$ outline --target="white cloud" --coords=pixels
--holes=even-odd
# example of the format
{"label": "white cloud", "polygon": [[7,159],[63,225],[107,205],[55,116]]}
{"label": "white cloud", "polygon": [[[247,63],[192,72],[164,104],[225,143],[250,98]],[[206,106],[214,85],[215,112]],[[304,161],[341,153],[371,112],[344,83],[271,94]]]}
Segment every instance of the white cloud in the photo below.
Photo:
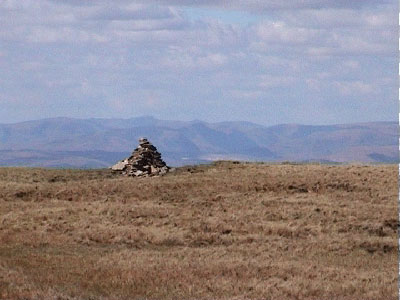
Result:
{"label": "white cloud", "polygon": [[296,81],[296,78],[291,76],[283,76],[263,75],[259,75],[258,78],[259,82],[258,86],[263,89],[276,88],[276,87],[287,88]]}
{"label": "white cloud", "polygon": [[358,9],[364,7],[375,7],[381,5],[394,3],[392,0],[382,0],[378,2],[374,0],[327,0],[293,0],[289,1],[275,0],[262,0],[264,1],[256,0],[205,0],[201,1],[193,0],[150,0],[150,2],[157,3],[162,3],[167,5],[171,5],[202,6],[208,6],[221,7],[225,9],[230,9],[247,10],[260,13],[267,11],[280,10],[316,9],[329,8],[347,8]]}
{"label": "white cloud", "polygon": [[253,39],[251,45],[254,50],[262,53],[275,52],[286,52],[298,53],[303,55],[320,56],[338,56],[361,55],[374,55],[392,56],[396,55],[396,48],[393,44],[393,40],[397,34],[395,30],[388,31],[385,29],[377,30],[376,28],[372,29],[367,26],[359,28],[347,29],[301,27],[281,21],[280,23],[269,22],[260,24],[255,26],[254,30],[258,39]]}
{"label": "white cloud", "polygon": [[57,29],[40,26],[32,29],[30,33],[26,36],[26,41],[36,43],[57,43],[55,42],[64,43],[69,43],[73,44],[83,42],[98,42],[103,43],[109,41],[108,37],[106,35],[78,29],[65,27],[66,28],[57,28]]}
{"label": "white cloud", "polygon": [[318,31],[303,28],[295,27],[289,27],[286,23],[282,22],[268,22],[257,25],[255,29],[258,38],[263,42],[269,44],[292,45],[302,45],[306,44],[312,40],[316,38],[319,33]]}
{"label": "white cloud", "polygon": [[[333,98],[347,96],[360,101],[369,93],[378,98],[390,98],[395,83],[390,80],[392,60],[397,61],[397,46],[393,41],[397,36],[397,19],[387,5],[375,7],[373,0],[360,5],[353,1],[251,1],[207,1],[210,9],[219,8],[212,17],[192,19],[178,1],[162,1],[164,5],[158,5],[156,1],[93,1],[5,0],[0,3],[0,61],[2,69],[0,80],[5,97],[24,103],[24,99],[40,98],[44,107],[48,102],[49,112],[64,107],[55,103],[75,101],[74,112],[79,103],[110,114],[131,105],[129,112],[138,114],[153,107],[174,110],[186,110],[181,114],[195,114],[190,107],[199,103],[219,103],[221,111],[231,103],[231,99],[277,99],[274,104],[302,94],[312,101],[319,101],[324,93]],[[250,24],[229,22],[229,18],[219,20],[217,15],[226,9],[233,9],[260,12],[258,20]],[[198,105],[198,109],[204,109],[204,115],[216,107]],[[255,107],[250,113],[261,113]],[[197,5],[194,1],[185,4]]]}
{"label": "white cloud", "polygon": [[358,61],[354,60],[346,60],[342,62],[342,67],[343,67],[351,71],[358,70],[360,69],[360,63]]}
{"label": "white cloud", "polygon": [[82,19],[93,20],[109,21],[118,20],[122,21],[127,20],[131,20],[168,19],[172,18],[176,16],[176,11],[171,8],[165,7],[149,7],[148,5],[133,3],[124,6],[118,5],[114,3],[109,3],[111,4],[100,5],[89,11],[85,14],[80,15]]}
{"label": "white cloud", "polygon": [[396,14],[393,10],[393,7],[385,7],[380,10],[361,10],[363,11],[348,9],[326,9],[314,10],[310,9],[306,10],[293,12],[293,11],[284,12],[282,15],[288,24],[295,26],[311,28],[340,29],[349,29],[353,30],[361,28],[364,28],[380,30],[383,28],[389,29],[393,29],[393,22],[392,18],[396,18]]}
{"label": "white cloud", "polygon": [[375,93],[377,92],[375,87],[371,84],[360,81],[352,81],[348,82],[344,81],[337,81],[333,82],[334,87],[338,88],[340,92],[344,95],[351,95],[368,94]]}
{"label": "white cloud", "polygon": [[263,98],[264,95],[265,97],[265,92],[260,90],[242,90],[235,89],[231,90],[227,93],[229,97],[240,100],[259,100]]}

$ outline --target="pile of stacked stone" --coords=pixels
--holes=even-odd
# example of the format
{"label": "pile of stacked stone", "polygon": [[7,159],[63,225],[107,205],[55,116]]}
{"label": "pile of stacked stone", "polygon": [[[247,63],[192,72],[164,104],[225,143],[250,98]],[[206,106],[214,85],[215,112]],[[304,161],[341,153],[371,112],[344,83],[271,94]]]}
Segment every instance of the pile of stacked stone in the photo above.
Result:
{"label": "pile of stacked stone", "polygon": [[157,151],[156,147],[149,142],[146,138],[139,138],[139,146],[135,149],[130,157],[126,159],[119,162],[110,168],[115,172],[130,176],[146,177],[151,176],[162,175],[168,172],[170,168],[166,164],[161,158],[161,154]]}

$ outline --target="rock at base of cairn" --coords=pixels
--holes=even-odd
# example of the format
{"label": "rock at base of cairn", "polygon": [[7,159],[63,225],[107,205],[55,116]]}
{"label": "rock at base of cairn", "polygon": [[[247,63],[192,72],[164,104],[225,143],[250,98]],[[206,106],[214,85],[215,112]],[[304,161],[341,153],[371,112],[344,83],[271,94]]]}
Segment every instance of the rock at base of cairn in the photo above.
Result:
{"label": "rock at base of cairn", "polygon": [[157,151],[156,147],[149,142],[146,138],[139,138],[139,145],[133,152],[130,157],[119,162],[111,167],[112,171],[118,173],[129,176],[142,177],[154,176],[166,174],[170,169],[162,159],[161,154]]}

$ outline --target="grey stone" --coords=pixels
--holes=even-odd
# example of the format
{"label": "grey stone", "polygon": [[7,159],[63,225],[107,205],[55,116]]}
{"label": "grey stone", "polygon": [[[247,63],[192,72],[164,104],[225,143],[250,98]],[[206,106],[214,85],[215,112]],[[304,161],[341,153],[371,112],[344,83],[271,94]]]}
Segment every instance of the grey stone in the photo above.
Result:
{"label": "grey stone", "polygon": [[124,160],[119,162],[111,168],[115,172],[129,176],[136,176],[145,177],[161,175],[168,173],[170,169],[162,159],[160,154],[157,150],[157,148],[150,143],[145,137],[139,139],[139,145],[132,153],[130,157]]}
{"label": "grey stone", "polygon": [[124,171],[128,163],[128,160],[126,159],[124,160],[123,160],[112,166],[111,169],[114,171]]}

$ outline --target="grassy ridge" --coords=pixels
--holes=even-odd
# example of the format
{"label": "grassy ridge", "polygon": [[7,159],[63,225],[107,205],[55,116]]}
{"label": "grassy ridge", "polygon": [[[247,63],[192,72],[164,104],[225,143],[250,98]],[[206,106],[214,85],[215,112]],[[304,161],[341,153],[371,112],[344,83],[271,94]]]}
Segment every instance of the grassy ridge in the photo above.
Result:
{"label": "grassy ridge", "polygon": [[364,166],[360,165],[333,166],[325,165],[276,165],[221,162],[214,165],[180,168],[164,177],[139,179],[113,176],[108,170],[55,170],[12,168],[0,168],[0,299],[139,299],[244,299],[397,299],[397,165]]}

